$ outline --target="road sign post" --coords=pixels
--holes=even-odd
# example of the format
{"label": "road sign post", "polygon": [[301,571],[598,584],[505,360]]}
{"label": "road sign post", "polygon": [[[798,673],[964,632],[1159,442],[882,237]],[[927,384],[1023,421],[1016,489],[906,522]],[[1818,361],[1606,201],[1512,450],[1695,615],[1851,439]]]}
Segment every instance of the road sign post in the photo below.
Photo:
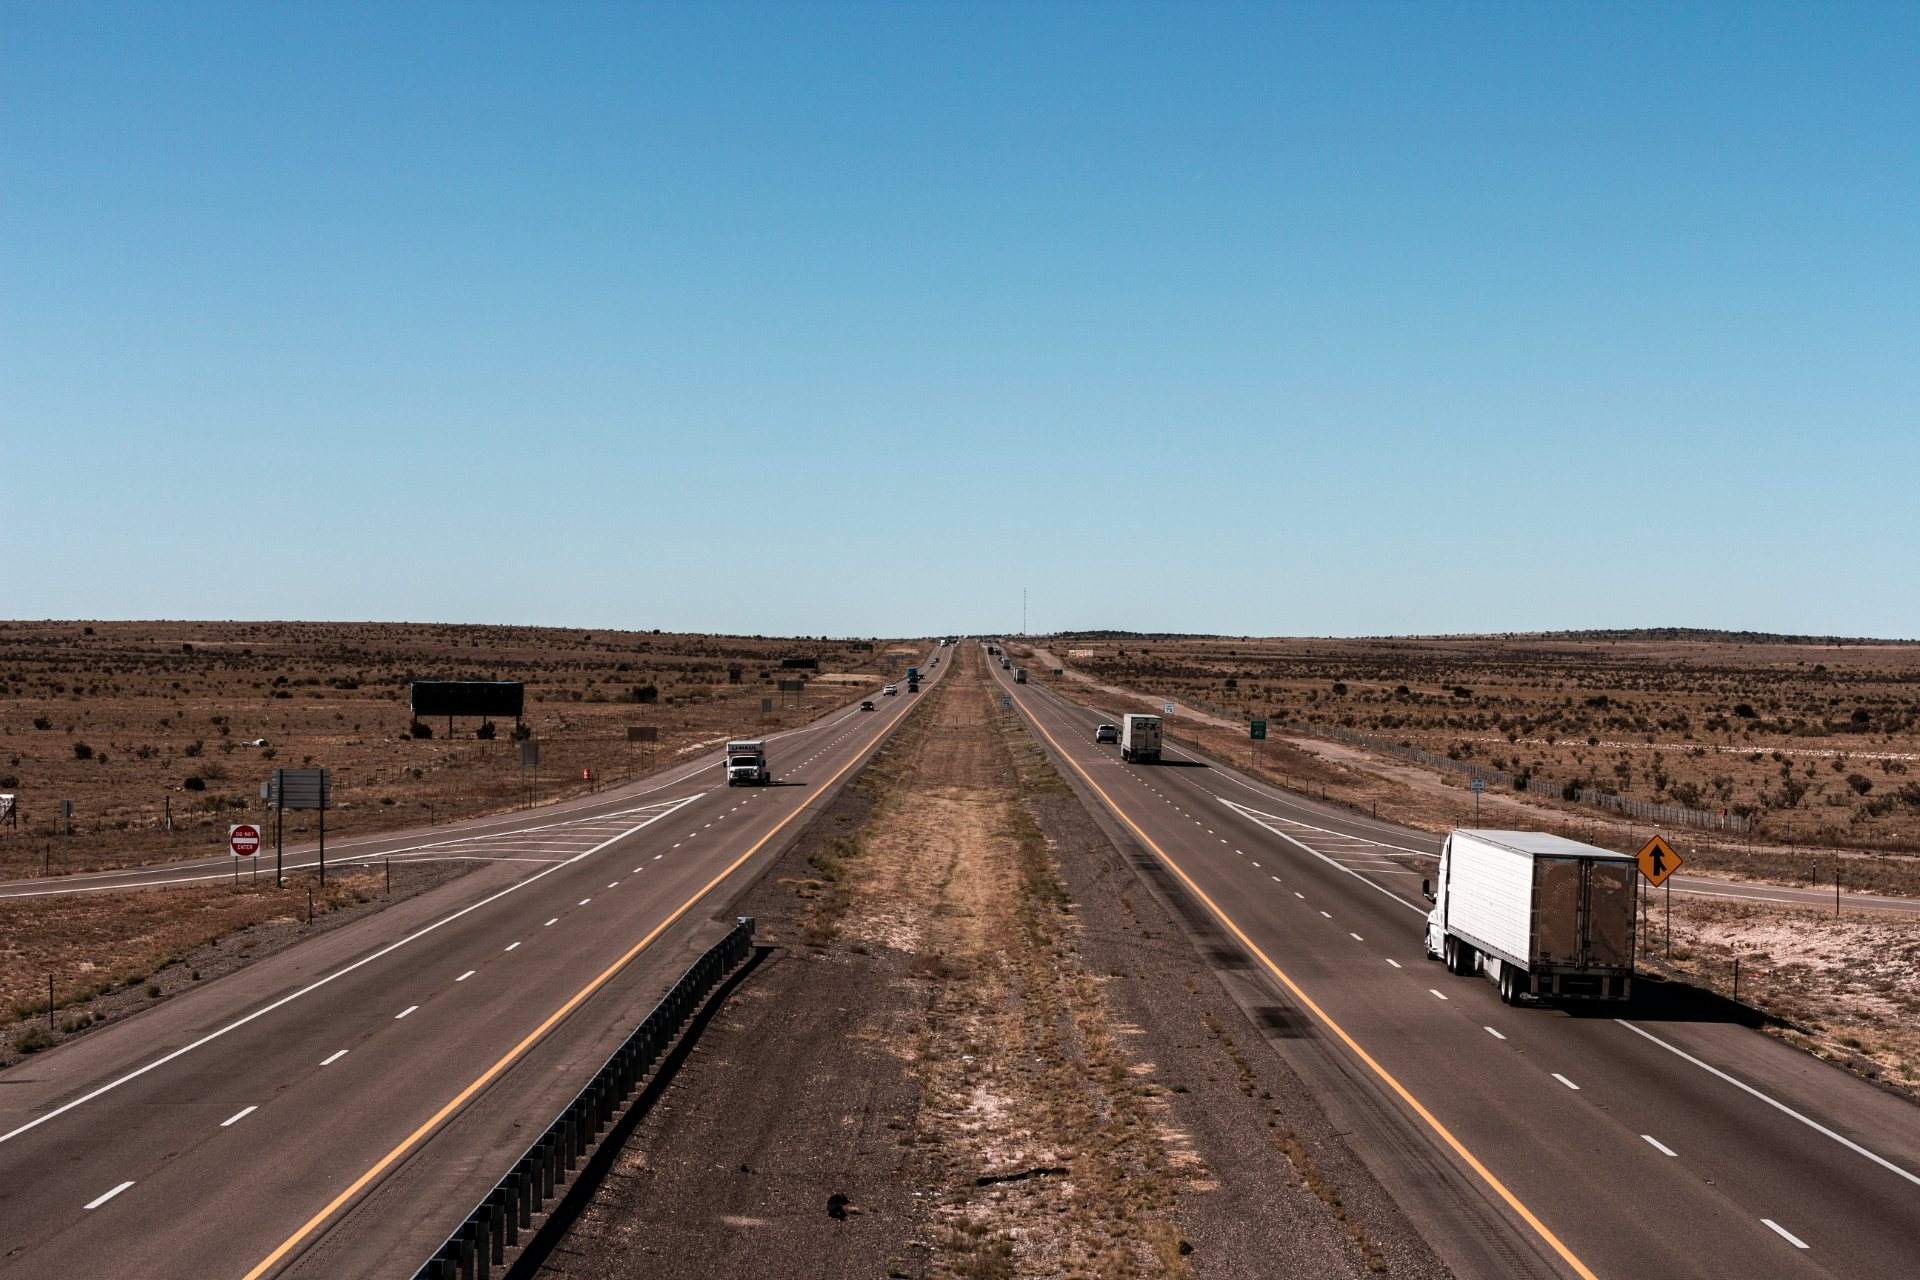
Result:
{"label": "road sign post", "polygon": [[[520,759],[523,777],[523,785],[526,789],[528,807],[532,807],[534,796],[534,790],[537,786],[537,771],[540,757],[539,744],[531,739],[520,742]],[[528,769],[533,769],[533,781],[531,786],[527,785]]]}
{"label": "road sign post", "polygon": [[1474,823],[1477,828],[1479,824],[1479,818],[1480,796],[1485,787],[1484,779],[1476,777],[1470,781],[1470,787],[1474,800]]}
{"label": "road sign post", "polygon": [[263,797],[271,802],[275,816],[276,838],[276,885],[284,884],[283,844],[285,811],[289,809],[318,811],[318,866],[320,882],[325,883],[325,815],[330,800],[330,772],[324,768],[274,769],[271,780],[263,786]]}

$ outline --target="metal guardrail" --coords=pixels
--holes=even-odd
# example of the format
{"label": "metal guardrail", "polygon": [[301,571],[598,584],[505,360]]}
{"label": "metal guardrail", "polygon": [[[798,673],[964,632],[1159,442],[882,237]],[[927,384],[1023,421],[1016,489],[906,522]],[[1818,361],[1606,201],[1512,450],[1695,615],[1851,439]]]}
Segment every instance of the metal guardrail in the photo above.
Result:
{"label": "metal guardrail", "polygon": [[[514,1265],[529,1255],[521,1243],[534,1244],[542,1231],[559,1229],[548,1206],[583,1188],[581,1179],[571,1177],[577,1164],[623,1116],[654,1062],[670,1047],[689,1018],[715,988],[752,950],[754,920],[740,916],[728,934],[696,960],[585,1086],[415,1274],[414,1280],[492,1280],[492,1276],[515,1277],[514,1266],[505,1263],[507,1250],[518,1250]],[[537,1228],[533,1217],[545,1213]]]}

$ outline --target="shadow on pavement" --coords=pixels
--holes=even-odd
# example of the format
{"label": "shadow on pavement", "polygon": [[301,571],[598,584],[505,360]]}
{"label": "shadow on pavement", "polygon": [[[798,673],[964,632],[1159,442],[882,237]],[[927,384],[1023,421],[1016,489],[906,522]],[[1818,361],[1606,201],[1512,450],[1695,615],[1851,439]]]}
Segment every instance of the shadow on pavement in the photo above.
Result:
{"label": "shadow on pavement", "polygon": [[1643,1022],[1676,1022],[1729,1023],[1755,1028],[1771,1024],[1783,1025],[1779,1019],[1743,1002],[1738,1002],[1721,993],[1689,984],[1640,974],[1634,978],[1632,998],[1624,1005],[1602,1002],[1565,1004],[1560,1008],[1571,1017],[1621,1017]]}
{"label": "shadow on pavement", "polygon": [[1184,768],[1205,769],[1213,767],[1204,761],[1196,760],[1172,760],[1164,757],[1153,767],[1162,768]]}

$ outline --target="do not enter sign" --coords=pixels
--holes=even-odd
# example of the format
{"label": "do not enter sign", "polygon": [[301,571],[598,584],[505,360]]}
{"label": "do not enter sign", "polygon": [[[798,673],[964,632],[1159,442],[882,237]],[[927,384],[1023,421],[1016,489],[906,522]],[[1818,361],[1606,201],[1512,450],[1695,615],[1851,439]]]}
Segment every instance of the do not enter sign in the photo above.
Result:
{"label": "do not enter sign", "polygon": [[230,826],[230,834],[229,841],[231,853],[237,857],[248,857],[258,854],[262,837],[257,826],[250,824],[235,824]]}

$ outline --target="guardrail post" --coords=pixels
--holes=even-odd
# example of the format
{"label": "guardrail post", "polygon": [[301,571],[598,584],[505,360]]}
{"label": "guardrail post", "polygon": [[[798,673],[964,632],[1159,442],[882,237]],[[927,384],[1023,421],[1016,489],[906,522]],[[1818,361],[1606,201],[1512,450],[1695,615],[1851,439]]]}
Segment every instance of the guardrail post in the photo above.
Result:
{"label": "guardrail post", "polygon": [[497,1206],[498,1228],[495,1235],[494,1262],[504,1262],[504,1247],[518,1244],[519,1224],[516,1204],[517,1194],[509,1188],[503,1187],[496,1191],[494,1196]]}
{"label": "guardrail post", "polygon": [[463,1230],[460,1248],[460,1268],[461,1280],[475,1280],[475,1267],[476,1241],[478,1237],[478,1225],[470,1221]]}

